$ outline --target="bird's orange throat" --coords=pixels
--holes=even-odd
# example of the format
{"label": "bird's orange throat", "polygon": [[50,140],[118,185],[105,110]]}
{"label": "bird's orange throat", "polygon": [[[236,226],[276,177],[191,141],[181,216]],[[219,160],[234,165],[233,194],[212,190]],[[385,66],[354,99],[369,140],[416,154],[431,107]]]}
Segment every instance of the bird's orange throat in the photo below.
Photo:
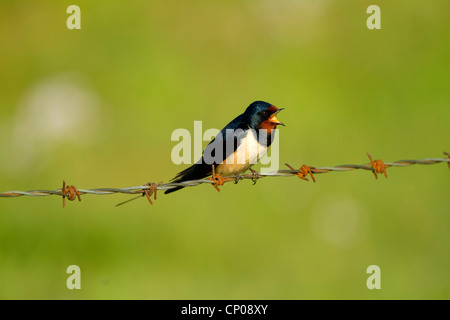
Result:
{"label": "bird's orange throat", "polygon": [[277,124],[271,121],[269,120],[271,119],[268,119],[261,122],[260,127],[261,129],[265,129],[269,135],[271,132],[271,130],[275,129],[277,125]]}
{"label": "bird's orange throat", "polygon": [[267,108],[267,111],[271,113],[272,115],[267,119],[261,122],[260,127],[261,129],[265,129],[269,135],[272,132],[270,131],[274,129],[278,126],[276,125],[282,124],[276,117],[276,115],[280,110],[276,107],[272,105]]}

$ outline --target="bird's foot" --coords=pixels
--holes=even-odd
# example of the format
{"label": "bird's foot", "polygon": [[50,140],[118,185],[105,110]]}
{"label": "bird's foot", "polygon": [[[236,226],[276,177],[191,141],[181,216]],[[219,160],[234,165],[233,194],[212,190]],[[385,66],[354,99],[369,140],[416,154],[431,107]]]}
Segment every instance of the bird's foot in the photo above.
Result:
{"label": "bird's foot", "polygon": [[236,173],[235,176],[234,180],[235,178],[234,184],[237,184],[239,181],[240,180],[244,179],[243,178],[241,175]]}
{"label": "bird's foot", "polygon": [[250,168],[250,169],[252,176],[251,180],[253,181],[253,185],[255,185],[258,179],[261,177],[258,171],[254,170]]}

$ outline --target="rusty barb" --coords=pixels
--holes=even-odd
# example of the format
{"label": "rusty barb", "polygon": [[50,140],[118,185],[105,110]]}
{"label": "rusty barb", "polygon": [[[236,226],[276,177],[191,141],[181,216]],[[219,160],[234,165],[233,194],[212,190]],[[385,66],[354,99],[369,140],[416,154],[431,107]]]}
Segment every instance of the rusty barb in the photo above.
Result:
{"label": "rusty barb", "polygon": [[71,201],[75,200],[77,197],[80,202],[81,202],[80,192],[79,192],[75,186],[71,185],[66,187],[66,184],[64,180],[63,181],[63,186],[61,190],[63,202],[63,209],[65,206],[65,198],[67,197],[68,200]]}
{"label": "rusty barb", "polygon": [[[314,182],[316,182],[316,181],[313,174],[313,170],[316,172],[317,169],[313,167],[310,167],[306,165],[301,165],[303,166],[299,168],[297,173],[296,173],[299,178],[305,180],[305,181],[309,181],[310,180],[305,177],[309,174]],[[290,165],[286,163],[284,164],[292,170],[290,171],[295,171],[295,169]]]}
{"label": "rusty barb", "polygon": [[144,189],[143,192],[142,196],[146,196],[150,204],[153,205],[153,203],[151,199],[152,194],[154,194],[154,200],[158,199],[157,198],[157,191],[159,186],[162,185],[162,181],[157,184],[149,182],[145,185],[148,186],[148,189]]}
{"label": "rusty barb", "polygon": [[123,205],[124,204],[141,197],[146,196],[150,204],[153,205],[153,203],[151,199],[151,196],[154,195],[154,200],[158,199],[157,198],[157,193],[158,187],[162,185],[162,182],[161,182],[157,184],[149,182],[150,183],[147,183],[141,191],[142,191],[142,194],[140,196],[133,198],[127,200],[116,205],[117,206]]}
{"label": "rusty barb", "polygon": [[368,152],[367,154],[370,160],[370,166],[372,167],[373,171],[372,171],[376,179],[378,178],[377,173],[383,173],[386,178],[387,178],[387,175],[386,168],[390,167],[388,165],[384,164],[382,160],[373,160],[370,154]]}
{"label": "rusty barb", "polygon": [[161,182],[156,184],[150,182],[144,185],[140,186],[121,188],[78,189],[73,185],[67,185],[63,180],[63,185],[61,189],[53,190],[9,191],[0,193],[0,197],[7,198],[25,196],[44,196],[55,195],[62,196],[64,208],[66,198],[70,201],[77,199],[81,202],[81,195],[87,194],[102,195],[121,193],[138,195],[137,197],[130,199],[118,204],[117,206],[121,205],[135,199],[146,196],[150,204],[153,205],[152,196],[155,201],[157,198],[157,190],[166,190],[181,186],[184,187],[190,187],[202,184],[210,184],[219,191],[218,186],[225,184],[223,183],[233,181],[237,183],[241,180],[247,179],[253,181],[253,185],[258,180],[265,177],[281,177],[296,176],[302,180],[309,181],[308,174],[315,183],[316,181],[315,174],[326,173],[332,171],[349,171],[358,169],[371,171],[377,180],[379,174],[383,174],[387,179],[387,174],[386,169],[390,167],[403,167],[418,164],[425,165],[441,163],[447,163],[450,170],[450,153],[444,152],[446,158],[432,158],[416,160],[403,160],[392,162],[385,162],[379,159],[374,161],[371,155],[367,153],[370,163],[359,165],[342,165],[331,167],[318,167],[302,165],[298,170],[286,163],[289,170],[281,170],[274,172],[257,172],[253,170],[248,174],[239,175],[228,177],[223,177],[213,169],[213,174],[210,179],[194,180],[179,182],[171,182],[164,184]]}

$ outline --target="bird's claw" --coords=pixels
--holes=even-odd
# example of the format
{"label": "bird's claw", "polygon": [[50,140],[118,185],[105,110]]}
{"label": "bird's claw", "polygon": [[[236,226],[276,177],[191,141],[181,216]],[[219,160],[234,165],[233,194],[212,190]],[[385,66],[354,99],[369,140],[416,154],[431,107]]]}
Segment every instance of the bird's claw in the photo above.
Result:
{"label": "bird's claw", "polygon": [[257,181],[260,177],[259,172],[256,171],[250,168],[251,174],[252,172],[252,176],[251,180],[253,181],[253,185],[255,185]]}
{"label": "bird's claw", "polygon": [[240,180],[244,179],[243,178],[241,175],[236,173],[235,176],[234,180],[235,178],[234,184],[237,184],[239,181]]}

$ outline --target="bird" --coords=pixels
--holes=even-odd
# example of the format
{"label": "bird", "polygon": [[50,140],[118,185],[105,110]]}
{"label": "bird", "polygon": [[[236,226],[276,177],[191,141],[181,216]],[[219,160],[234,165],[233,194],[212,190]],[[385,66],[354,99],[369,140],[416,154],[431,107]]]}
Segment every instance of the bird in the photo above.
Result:
{"label": "bird", "polygon": [[[284,109],[276,107],[270,103],[263,101],[255,101],[248,106],[244,112],[227,124],[207,146],[203,151],[202,158],[191,166],[177,174],[170,182],[177,183],[192,180],[202,179],[211,175],[221,177],[222,174],[227,175],[234,175],[237,179],[239,174],[249,169],[255,164],[266,154],[274,138],[276,129],[278,125],[286,126],[277,119],[277,114]],[[168,194],[184,188],[184,186],[177,186],[167,190],[164,193]],[[216,189],[220,191],[215,184]]]}

